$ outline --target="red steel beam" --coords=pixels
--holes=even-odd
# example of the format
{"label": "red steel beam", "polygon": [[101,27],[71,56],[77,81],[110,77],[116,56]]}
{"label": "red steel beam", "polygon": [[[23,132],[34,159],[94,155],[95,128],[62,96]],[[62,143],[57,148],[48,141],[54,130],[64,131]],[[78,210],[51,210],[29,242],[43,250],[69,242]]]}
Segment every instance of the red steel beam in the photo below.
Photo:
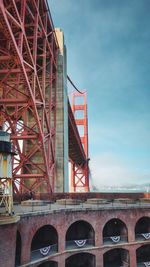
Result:
{"label": "red steel beam", "polygon": [[[1,119],[0,124],[11,133],[11,137],[13,148],[19,154],[14,156],[13,163],[13,168],[14,188],[16,194],[28,191],[52,193],[55,176],[55,155],[56,99],[56,84],[57,56],[58,46],[52,21],[48,9],[46,0],[28,1],[6,0],[0,2],[0,95],[0,105]],[[40,161],[40,166],[36,163]],[[27,182],[28,178],[30,182]]]}
{"label": "red steel beam", "polygon": [[[11,133],[11,137],[13,150],[18,153],[13,158],[13,168],[14,190],[16,195],[28,191],[47,193],[51,194],[54,190],[55,168],[56,105],[57,67],[57,59],[58,45],[55,32],[48,5],[46,0],[33,0],[29,1],[25,0],[20,1],[16,0],[5,0],[0,2],[0,126]],[[78,178],[77,187],[80,182],[83,186],[85,177],[87,177],[87,155],[86,150],[84,151],[82,143],[87,140],[80,137],[70,105],[68,103],[69,143],[69,155],[74,167],[74,174]],[[82,106],[75,107],[82,110]]]}

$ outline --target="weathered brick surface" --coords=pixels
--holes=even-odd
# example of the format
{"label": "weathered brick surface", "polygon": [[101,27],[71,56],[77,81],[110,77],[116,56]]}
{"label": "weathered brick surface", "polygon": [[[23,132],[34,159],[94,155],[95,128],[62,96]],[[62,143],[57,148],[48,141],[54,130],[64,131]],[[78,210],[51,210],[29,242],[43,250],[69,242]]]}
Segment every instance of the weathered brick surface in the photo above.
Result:
{"label": "weathered brick surface", "polygon": [[13,267],[15,264],[15,253],[16,239],[16,235],[17,225],[15,224],[9,224],[7,225],[1,225],[0,228],[0,267]]}
{"label": "weathered brick surface", "polygon": [[[49,257],[57,262],[59,267],[65,267],[65,259],[75,253],[70,251],[65,252],[65,239],[67,230],[72,223],[79,220],[84,220],[91,224],[95,232],[95,248],[87,249],[85,248],[83,251],[91,253],[96,256],[97,262],[95,267],[103,267],[103,254],[109,250],[115,247],[114,245],[110,246],[103,246],[103,242],[102,237],[103,228],[108,221],[113,218],[117,218],[121,220],[125,223],[128,231],[129,244],[119,244],[115,245],[116,247],[123,248],[129,250],[130,256],[130,266],[136,267],[136,261],[135,257],[136,253],[136,249],[141,246],[144,242],[139,243],[135,242],[135,238],[134,231],[136,223],[140,218],[145,216],[150,218],[150,209],[145,209],[135,208],[133,209],[123,209],[101,210],[83,210],[79,211],[67,210],[46,214],[26,215],[22,216],[20,221],[16,227],[16,224],[10,225],[0,226],[0,267],[13,267],[14,265],[16,234],[17,228],[21,235],[22,244],[22,248],[21,261],[22,265],[30,262],[31,250],[31,245],[33,237],[39,228],[45,225],[50,225],[54,226],[57,231],[58,235],[58,251],[59,255]],[[39,263],[30,264],[27,266],[33,266],[35,267],[39,265]]]}

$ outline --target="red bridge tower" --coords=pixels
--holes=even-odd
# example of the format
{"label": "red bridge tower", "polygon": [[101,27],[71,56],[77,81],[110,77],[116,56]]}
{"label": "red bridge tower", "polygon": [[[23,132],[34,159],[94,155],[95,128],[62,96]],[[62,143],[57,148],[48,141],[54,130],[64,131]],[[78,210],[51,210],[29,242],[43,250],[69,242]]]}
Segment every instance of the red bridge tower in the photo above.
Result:
{"label": "red bridge tower", "polygon": [[81,142],[84,150],[86,161],[81,163],[82,164],[78,164],[74,162],[72,165],[71,182],[71,191],[76,192],[88,192],[89,190],[89,173],[88,160],[89,162],[88,153],[88,126],[87,107],[87,99],[86,92],[82,93],[77,92],[73,93],[72,108],[72,109],[80,137]]}

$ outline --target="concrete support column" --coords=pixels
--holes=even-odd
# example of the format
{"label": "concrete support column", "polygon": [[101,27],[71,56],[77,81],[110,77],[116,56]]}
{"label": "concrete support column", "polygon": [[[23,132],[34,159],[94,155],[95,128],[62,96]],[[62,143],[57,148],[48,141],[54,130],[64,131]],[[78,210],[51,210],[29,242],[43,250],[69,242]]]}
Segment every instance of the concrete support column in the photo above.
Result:
{"label": "concrete support column", "polygon": [[56,173],[54,189],[55,192],[68,192],[69,190],[68,179],[68,106],[67,85],[67,81],[66,60],[66,48],[64,44],[64,37],[63,33],[60,29],[56,29],[56,34],[59,46],[59,50],[57,60],[57,76],[56,105]]}

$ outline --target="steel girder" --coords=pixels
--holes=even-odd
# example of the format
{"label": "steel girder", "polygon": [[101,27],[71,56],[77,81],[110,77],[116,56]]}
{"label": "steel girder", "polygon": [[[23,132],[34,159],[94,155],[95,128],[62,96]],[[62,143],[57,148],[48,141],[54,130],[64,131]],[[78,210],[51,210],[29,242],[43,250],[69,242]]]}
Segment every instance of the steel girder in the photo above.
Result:
{"label": "steel girder", "polygon": [[50,193],[53,191],[55,166],[55,143],[56,121],[56,85],[57,53],[58,49],[57,42],[53,25],[48,9],[47,2],[44,0],[1,0],[0,3],[0,122],[1,126],[11,133],[11,137],[13,148],[17,154],[13,159],[13,168],[14,190],[16,194],[24,193],[28,191]]}

